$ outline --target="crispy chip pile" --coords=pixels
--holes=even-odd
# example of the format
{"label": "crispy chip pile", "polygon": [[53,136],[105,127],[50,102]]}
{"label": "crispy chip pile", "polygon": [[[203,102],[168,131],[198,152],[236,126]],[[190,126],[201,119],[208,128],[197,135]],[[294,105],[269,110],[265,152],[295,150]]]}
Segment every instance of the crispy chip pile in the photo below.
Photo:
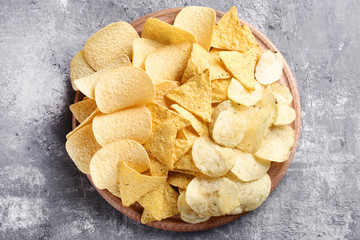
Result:
{"label": "crispy chip pile", "polygon": [[191,6],[181,9],[172,25],[155,18],[148,18],[142,30],[141,38],[130,24],[123,22],[112,23],[91,36],[81,51],[75,55],[71,63],[70,74],[72,86],[87,97],[71,105],[70,110],[80,124],[67,135],[66,150],[78,169],[86,174],[91,174],[94,185],[99,189],[106,189],[121,200],[124,207],[128,207],[137,202],[144,208],[141,218],[143,224],[168,218],[178,214],[183,221],[192,224],[208,221],[212,216],[238,214],[256,209],[264,202],[270,193],[271,181],[268,172],[272,162],[283,162],[288,159],[295,140],[295,132],[289,125],[296,119],[296,113],[292,106],[293,96],[287,87],[276,83],[282,75],[283,58],[279,52],[262,51],[248,26],[240,24],[236,8],[232,7],[216,24],[216,12],[208,7]]}

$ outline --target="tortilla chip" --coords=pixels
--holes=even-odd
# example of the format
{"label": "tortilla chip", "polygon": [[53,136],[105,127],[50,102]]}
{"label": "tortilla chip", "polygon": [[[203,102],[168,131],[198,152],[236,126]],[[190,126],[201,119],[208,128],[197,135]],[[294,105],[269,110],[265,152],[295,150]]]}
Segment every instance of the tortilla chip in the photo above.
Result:
{"label": "tortilla chip", "polygon": [[147,56],[158,49],[164,46],[165,45],[161,43],[150,39],[142,38],[138,38],[133,41],[133,46],[132,51],[133,49],[133,54],[132,63],[134,67],[138,67],[143,69],[144,71],[145,69],[145,61]]}
{"label": "tortilla chip", "polygon": [[91,123],[92,123],[93,120],[100,112],[97,107],[84,121],[73,130],[66,135],[66,139],[69,139],[71,136],[72,135],[77,131],[83,127]]}
{"label": "tortilla chip", "polygon": [[192,154],[190,149],[189,151],[182,156],[174,165],[174,166],[175,171],[183,171],[187,172],[198,173],[199,171],[199,170],[196,166],[193,160],[192,159]]}
{"label": "tortilla chip", "polygon": [[168,172],[168,168],[154,157],[151,155],[149,155],[150,163],[150,172],[151,176],[167,176]]}
{"label": "tortilla chip", "polygon": [[177,104],[172,104],[171,107],[172,108],[191,123],[191,125],[194,129],[200,136],[208,134],[208,128],[206,124],[207,123],[202,122],[199,118],[195,116],[190,112],[179,105]]}
{"label": "tortilla chip", "polygon": [[167,180],[170,185],[184,189],[186,189],[187,186],[194,177],[193,175],[185,174],[186,173],[173,172],[169,172],[169,175]]}
{"label": "tortilla chip", "polygon": [[141,223],[145,224],[149,222],[156,221],[156,219],[147,211],[149,210],[144,209],[142,214],[141,217]]}
{"label": "tortilla chip", "polygon": [[211,82],[211,102],[213,103],[217,103],[222,102],[226,100],[228,100],[228,96],[227,91],[231,81],[231,78],[227,79],[218,79]]}
{"label": "tortilla chip", "polygon": [[72,86],[75,91],[79,90],[78,89],[74,82],[76,80],[80,78],[82,78],[92,74],[95,72],[87,62],[84,55],[84,50],[81,50],[74,56],[71,62],[70,69],[70,77]]}
{"label": "tortilla chip", "polygon": [[70,106],[70,110],[79,123],[82,123],[86,118],[90,116],[93,111],[97,108],[95,100],[91,99],[86,99],[88,100],[83,100],[78,102],[71,105]]}
{"label": "tortilla chip", "polygon": [[176,88],[179,87],[180,83],[177,81],[165,81],[160,83],[155,86],[155,91],[156,91],[154,100],[152,101],[163,106],[168,107],[171,105],[171,101],[164,96],[171,92]]}

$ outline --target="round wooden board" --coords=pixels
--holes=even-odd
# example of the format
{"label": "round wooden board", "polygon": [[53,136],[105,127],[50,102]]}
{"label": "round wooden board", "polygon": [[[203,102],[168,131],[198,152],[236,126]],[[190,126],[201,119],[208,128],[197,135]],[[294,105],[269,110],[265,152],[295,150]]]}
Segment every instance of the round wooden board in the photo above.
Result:
{"label": "round wooden board", "polygon": [[[284,58],[284,64],[283,73],[279,82],[289,88],[293,96],[293,100],[292,107],[295,109],[297,116],[295,120],[291,125],[295,131],[295,144],[291,151],[289,159],[282,163],[272,163],[268,173],[272,181],[271,192],[274,190],[284,176],[291,163],[296,151],[299,139],[301,123],[301,112],[300,101],[296,83],[294,78],[288,65]],[[199,231],[214,228],[226,224],[239,218],[245,214],[240,214],[238,215],[234,215],[215,217],[210,218],[208,221],[198,224],[190,224],[182,221],[178,215],[164,220],[147,223],[148,226],[171,231]],[[87,176],[94,187],[105,200],[120,212],[133,219],[140,222],[140,220],[143,209],[138,203],[134,204],[129,207],[123,207],[120,199],[111,194],[109,191],[97,189],[92,182],[90,173]],[[166,9],[146,15],[130,23],[140,35],[146,20],[150,17],[157,18],[172,25],[177,14],[183,7],[176,8]],[[263,34],[258,30],[243,20],[240,20],[241,23],[249,26],[259,44],[263,50],[270,49],[274,51],[278,51],[274,44]],[[78,91],[75,96],[75,103],[81,100],[84,96]],[[220,11],[216,11],[217,17],[218,21],[225,13]],[[72,125],[73,129],[79,124],[73,116],[72,121]]]}

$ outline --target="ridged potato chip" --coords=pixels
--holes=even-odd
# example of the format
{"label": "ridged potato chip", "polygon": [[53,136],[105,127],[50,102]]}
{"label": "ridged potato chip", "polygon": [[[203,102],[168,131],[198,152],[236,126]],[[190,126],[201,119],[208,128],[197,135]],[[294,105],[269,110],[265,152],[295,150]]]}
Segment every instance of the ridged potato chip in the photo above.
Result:
{"label": "ridged potato chip", "polygon": [[92,129],[92,124],[88,124],[72,134],[66,142],[65,147],[68,154],[80,171],[86,174],[90,174],[89,165],[92,157],[101,147],[97,142],[93,134]]}
{"label": "ridged potato chip", "polygon": [[172,108],[191,123],[191,125],[194,129],[200,136],[209,134],[208,133],[208,130],[207,125],[203,122],[197,117],[187,110],[181,107],[180,105],[176,104],[172,104],[171,107]]}
{"label": "ridged potato chip", "polygon": [[149,176],[141,174],[132,168],[124,161],[119,161],[118,170],[118,178],[120,195],[122,202],[123,207],[127,207],[139,200],[143,196],[166,182],[166,176]]}
{"label": "ridged potato chip", "polygon": [[151,133],[152,125],[152,120],[150,111],[144,106],[140,106],[131,108],[110,114],[106,114],[100,113],[94,118],[93,123],[93,127],[94,135],[99,144],[103,146],[109,143],[122,139],[131,139],[136,141],[142,144],[148,139]]}
{"label": "ridged potato chip", "polygon": [[277,118],[274,124],[275,125],[284,125],[292,123],[296,118],[296,114],[295,110],[286,104],[278,104],[278,113]]}
{"label": "ridged potato chip", "polygon": [[95,97],[96,103],[100,111],[104,113],[110,113],[118,111],[122,109],[146,103],[152,101],[155,95],[155,88],[153,83],[149,76],[144,71],[139,68],[131,67],[122,67],[111,71],[103,73],[100,78],[100,80],[95,87]]}
{"label": "ridged potato chip", "polygon": [[161,105],[165,107],[170,107],[172,101],[165,97],[168,93],[172,92],[175,88],[179,87],[180,83],[177,81],[170,81],[168,80],[155,85],[155,97],[153,101],[154,102]]}
{"label": "ridged potato chip", "polygon": [[97,108],[95,100],[91,99],[86,99],[70,105],[70,110],[78,122],[81,123],[94,112],[95,109]]}
{"label": "ridged potato chip", "polygon": [[257,45],[256,39],[252,34],[248,26],[244,25],[242,27],[237,14],[237,10],[235,6],[233,6],[218,22],[215,27],[215,30],[212,39],[211,46],[216,48],[230,50],[243,51],[247,51],[252,47]]}
{"label": "ridged potato chip", "polygon": [[140,173],[145,172],[149,167],[149,158],[146,151],[138,142],[128,139],[124,139],[106,145],[96,152],[92,158],[90,164],[90,172],[93,182],[97,188],[102,189],[108,189],[114,196],[120,197],[118,185],[118,165],[120,161],[124,161],[132,168]]}
{"label": "ridged potato chip", "polygon": [[207,51],[209,51],[212,38],[215,26],[216,17],[216,13],[212,8],[196,6],[190,6],[182,9],[177,15],[174,22],[174,26],[184,30],[191,33],[195,36],[198,43]]}
{"label": "ridged potato chip", "polygon": [[259,149],[253,154],[257,157],[261,159],[266,160],[277,162],[282,162],[286,161],[289,157],[291,148],[292,148],[295,142],[295,134],[294,130],[290,127],[286,125],[276,126],[272,127],[263,140],[261,145]]}
{"label": "ridged potato chip", "polygon": [[192,45],[187,43],[179,43],[177,44],[173,44],[167,45],[159,49],[152,53],[146,58],[145,65],[146,72],[147,72],[154,83],[156,85],[167,80],[176,81],[180,81],[184,72],[191,54],[192,49]]}
{"label": "ridged potato chip", "polygon": [[211,82],[211,102],[213,103],[217,103],[222,102],[229,99],[228,96],[228,88],[230,84],[231,80],[232,79],[216,79]]}
{"label": "ridged potato chip", "polygon": [[185,174],[186,173],[174,172],[169,172],[168,178],[167,180],[170,185],[184,189],[186,189],[187,186],[194,177],[193,175]]}
{"label": "ridged potato chip", "polygon": [[277,83],[272,83],[271,86],[272,91],[277,101],[277,103],[281,104],[285,104],[290,105],[292,102],[293,101],[293,97],[289,89],[285,86],[281,85]]}
{"label": "ridged potato chip", "polygon": [[138,67],[144,70],[145,70],[145,61],[148,55],[165,45],[157,41],[145,38],[138,38],[133,41],[133,46],[132,48],[133,52],[132,63],[134,67]]}
{"label": "ridged potato chip", "polygon": [[74,82],[76,80],[80,78],[82,78],[92,74],[95,73],[95,69],[94,71],[87,62],[84,55],[84,50],[82,50],[78,52],[73,58],[70,65],[70,77],[72,86],[75,91],[79,90],[78,89]]}
{"label": "ridged potato chip", "polygon": [[280,53],[278,52],[273,52],[269,50],[266,50],[261,56],[257,64],[255,72],[255,76],[258,82],[264,85],[268,85],[273,83],[279,80],[282,74],[283,62],[283,60]]}
{"label": "ridged potato chip", "polygon": [[132,45],[134,40],[140,37],[136,31],[129,23],[125,22],[116,22],[110,24],[97,32],[86,41],[84,48],[85,57],[90,66],[95,70],[98,71],[105,67],[119,56],[119,55],[124,54],[131,58],[132,52]]}
{"label": "ridged potato chip", "polygon": [[203,136],[196,139],[193,145],[192,150],[192,157],[195,164],[200,171],[204,174],[211,177],[219,177],[224,175],[230,171],[234,164],[235,158],[234,154],[231,148],[224,147],[220,146],[212,141],[207,137]]}
{"label": "ridged potato chip", "polygon": [[245,88],[244,87],[240,82],[235,79],[232,79],[229,86],[227,90],[228,97],[235,102],[236,102],[243,105],[248,106],[254,105],[261,99],[263,91],[263,87],[256,81],[255,80],[254,90],[249,90]]}
{"label": "ridged potato chip", "polygon": [[190,223],[195,224],[199,223],[204,222],[210,219],[210,216],[206,216],[199,214],[190,208],[186,201],[186,194],[185,192],[181,192],[178,198],[177,206],[180,212],[180,218],[184,221]]}
{"label": "ridged potato chip", "polygon": [[191,33],[169,24],[155,18],[148,18],[143,28],[142,33],[142,38],[146,38],[154,40],[164,44],[189,43],[193,43],[197,42],[195,36]]}
{"label": "ridged potato chip", "polygon": [[231,173],[232,173],[241,180],[245,182],[247,182],[255,180],[260,178],[264,176],[270,168],[271,162],[266,160],[263,160],[255,158],[252,154],[243,152],[239,150],[235,149],[233,149],[235,157],[235,162],[233,168],[231,169]]}
{"label": "ridged potato chip", "polygon": [[238,188],[237,189],[236,184],[227,178],[217,178],[195,177],[189,184],[186,190],[186,201],[190,208],[199,214],[206,216],[218,216],[228,214],[232,212],[236,207],[240,205],[241,200]]}

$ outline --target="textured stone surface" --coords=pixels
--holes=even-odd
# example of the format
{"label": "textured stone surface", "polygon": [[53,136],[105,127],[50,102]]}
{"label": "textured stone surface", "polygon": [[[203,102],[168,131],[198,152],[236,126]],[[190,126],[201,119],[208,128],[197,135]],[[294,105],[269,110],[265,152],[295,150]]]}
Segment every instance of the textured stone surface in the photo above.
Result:
{"label": "textured stone surface", "polygon": [[[360,41],[360,6],[357,1],[318,1],[314,0],[296,1],[245,0],[178,1],[164,0],[138,1],[81,1],[57,0],[52,1],[2,0],[0,4],[0,220],[0,239],[164,239],[168,238],[197,239],[360,239],[360,150],[360,117],[359,113],[360,77],[359,57]],[[167,8],[188,5],[206,5],[226,12],[232,5],[238,6],[239,16],[260,29],[278,46],[292,69],[297,81],[301,98],[303,122],[299,148],[288,173],[275,191],[259,209],[232,223],[216,229],[195,233],[176,233],[158,230],[140,224],[122,215],[105,202],[92,187],[86,177],[78,171],[64,150],[65,136],[71,127],[71,116],[68,108],[74,97],[69,78],[70,61],[91,34],[110,23],[118,20],[131,21],[150,12]]]}

